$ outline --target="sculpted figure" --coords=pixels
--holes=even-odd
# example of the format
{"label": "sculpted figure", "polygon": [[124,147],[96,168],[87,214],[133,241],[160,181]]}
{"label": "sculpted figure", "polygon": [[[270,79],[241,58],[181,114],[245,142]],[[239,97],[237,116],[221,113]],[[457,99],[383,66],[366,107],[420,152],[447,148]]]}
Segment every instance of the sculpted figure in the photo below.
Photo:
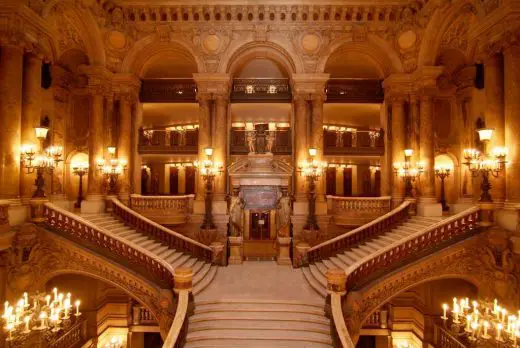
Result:
{"label": "sculpted figure", "polygon": [[231,204],[229,210],[231,229],[231,236],[238,237],[242,235],[242,231],[243,227],[242,220],[243,210],[245,203],[240,192],[239,196],[235,196],[231,198]]}
{"label": "sculpted figure", "polygon": [[285,192],[282,197],[278,200],[277,209],[277,221],[278,237],[289,237],[290,233],[290,220],[292,209],[291,198]]}

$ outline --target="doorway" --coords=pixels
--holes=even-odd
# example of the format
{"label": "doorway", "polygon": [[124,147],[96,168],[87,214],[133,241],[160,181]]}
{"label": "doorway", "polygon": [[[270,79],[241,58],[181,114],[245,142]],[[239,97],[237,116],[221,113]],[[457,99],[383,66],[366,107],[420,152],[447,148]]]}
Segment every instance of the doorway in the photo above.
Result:
{"label": "doorway", "polygon": [[251,240],[270,240],[270,216],[269,211],[262,212],[258,212],[254,211],[255,212],[251,212],[251,216],[250,237]]}

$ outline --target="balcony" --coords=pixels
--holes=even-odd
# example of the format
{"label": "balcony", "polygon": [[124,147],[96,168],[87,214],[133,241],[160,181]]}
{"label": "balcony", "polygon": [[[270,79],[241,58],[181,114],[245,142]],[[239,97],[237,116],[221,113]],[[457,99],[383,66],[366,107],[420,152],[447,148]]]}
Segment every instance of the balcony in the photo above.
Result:
{"label": "balcony", "polygon": [[324,155],[331,155],[364,156],[383,156],[385,152],[384,137],[383,130],[357,129],[345,127],[333,126],[328,126],[328,129],[324,129]]}
{"label": "balcony", "polygon": [[384,98],[384,90],[382,86],[382,80],[376,79],[339,78],[333,78],[328,81],[326,90],[327,98],[327,103],[374,103],[379,104],[383,102]]}
{"label": "balcony", "polygon": [[174,79],[148,79],[142,80],[142,84],[140,94],[140,101],[144,103],[196,103],[196,96],[197,86],[193,79]]}
{"label": "balcony", "polygon": [[[281,128],[280,127],[274,132],[274,140],[272,150],[271,152],[276,155],[290,155],[292,150],[291,141],[291,128],[287,127]],[[231,130],[231,137],[230,150],[232,155],[244,155],[249,153],[249,149],[246,132],[244,127],[233,127]],[[264,153],[266,148],[267,140],[267,124],[255,124],[255,148],[257,153]]]}
{"label": "balcony", "polygon": [[139,137],[138,152],[141,154],[198,154],[198,125],[191,125],[190,129],[177,130],[175,126],[150,129],[139,129]]}
{"label": "balcony", "polygon": [[249,79],[238,78],[233,80],[233,86],[231,96],[231,101],[234,103],[256,103],[261,102],[284,103],[291,102],[292,98],[288,79],[257,78]]}

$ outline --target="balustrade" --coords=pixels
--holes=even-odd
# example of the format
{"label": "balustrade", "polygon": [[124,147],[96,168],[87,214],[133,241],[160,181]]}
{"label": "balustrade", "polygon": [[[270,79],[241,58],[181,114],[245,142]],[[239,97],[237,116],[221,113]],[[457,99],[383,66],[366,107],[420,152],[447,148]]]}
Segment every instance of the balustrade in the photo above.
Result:
{"label": "balustrade", "polygon": [[441,327],[435,324],[434,329],[434,343],[435,347],[442,348],[468,348],[466,345],[453,336],[447,331]]}
{"label": "balustrade", "polygon": [[209,262],[212,260],[212,253],[211,248],[171,230],[143,216],[128,208],[117,199],[113,199],[113,213],[128,225],[134,227],[141,233],[162,243],[172,249],[187,253],[202,260]]}
{"label": "balustrade", "polygon": [[51,348],[76,347],[85,340],[87,327],[86,328],[87,322],[86,320],[78,320],[74,325],[67,329],[67,331],[62,334],[55,340],[49,343],[48,347]]}
{"label": "balustrade", "polygon": [[169,225],[176,225],[186,223],[188,217],[192,210],[194,195],[172,196],[144,196],[133,194],[131,196],[130,205],[133,210],[153,221],[160,224]]}
{"label": "balustrade", "polygon": [[362,225],[390,211],[391,203],[391,196],[377,197],[349,197],[327,196],[327,201],[331,215],[333,215],[335,224],[340,225],[357,226]]}
{"label": "balustrade", "polygon": [[193,129],[185,130],[179,132],[174,129],[176,127],[159,127],[151,129],[139,129],[139,137],[138,152],[141,154],[170,154],[174,153],[185,154],[197,154],[198,150],[198,129],[194,127]]}
{"label": "balustrade", "polygon": [[360,287],[380,275],[387,272],[406,261],[421,257],[424,252],[432,250],[471,232],[477,228],[479,217],[479,207],[473,207],[450,218],[443,220],[427,229],[423,232],[419,234],[413,234],[404,240],[389,246],[381,250],[369,259],[353,265],[347,277],[347,289],[351,290]]}
{"label": "balustrade", "polygon": [[152,314],[146,307],[139,305],[134,305],[132,309],[133,313],[132,324],[135,325],[157,325],[157,322],[155,318]]}
{"label": "balustrade", "polygon": [[394,227],[408,218],[409,212],[409,208],[411,203],[407,201],[403,203],[398,207],[390,212],[378,218],[371,222],[344,234],[309,249],[307,254],[309,263],[310,262],[318,261],[333,256],[339,252],[356,246],[376,237]]}
{"label": "balustrade", "polygon": [[[384,155],[385,149],[383,130],[354,129],[336,126],[328,126],[328,129],[324,129],[323,143],[325,155],[363,155],[380,156]],[[339,131],[340,128],[346,128],[346,131]],[[376,139],[369,134],[378,135]]]}
{"label": "balustrade", "polygon": [[[92,247],[98,249],[99,253],[106,256],[129,265],[132,269],[136,271],[146,278],[150,279],[163,288],[172,288],[173,284],[173,280],[172,276],[173,270],[171,266],[167,263],[157,259],[155,255],[144,249],[120,238],[115,235],[92,224],[80,217],[62,209],[57,207],[50,203],[45,203],[43,211],[43,215],[46,225],[58,233],[68,238],[79,241],[81,245]],[[211,250],[209,250],[209,259],[211,259]]]}

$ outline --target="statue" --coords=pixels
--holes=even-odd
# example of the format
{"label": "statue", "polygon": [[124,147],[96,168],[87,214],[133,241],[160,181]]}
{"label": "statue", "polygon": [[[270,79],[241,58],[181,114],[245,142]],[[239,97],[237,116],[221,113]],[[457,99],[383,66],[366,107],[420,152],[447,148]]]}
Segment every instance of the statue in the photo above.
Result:
{"label": "statue", "polygon": [[278,237],[290,237],[290,220],[292,208],[292,201],[291,197],[287,195],[287,192],[283,192],[277,203],[277,225]]}
{"label": "statue", "polygon": [[230,235],[233,237],[238,237],[242,235],[243,224],[242,223],[243,210],[245,203],[242,197],[241,193],[237,196],[231,197],[231,202],[229,210],[230,220]]}
{"label": "statue", "polygon": [[251,131],[248,131],[247,134],[247,141],[249,149],[249,153],[255,153],[255,145],[256,139],[255,132]]}
{"label": "statue", "polygon": [[274,132],[269,132],[269,134],[267,136],[267,152],[270,153],[272,152],[273,147],[275,139],[275,137]]}

